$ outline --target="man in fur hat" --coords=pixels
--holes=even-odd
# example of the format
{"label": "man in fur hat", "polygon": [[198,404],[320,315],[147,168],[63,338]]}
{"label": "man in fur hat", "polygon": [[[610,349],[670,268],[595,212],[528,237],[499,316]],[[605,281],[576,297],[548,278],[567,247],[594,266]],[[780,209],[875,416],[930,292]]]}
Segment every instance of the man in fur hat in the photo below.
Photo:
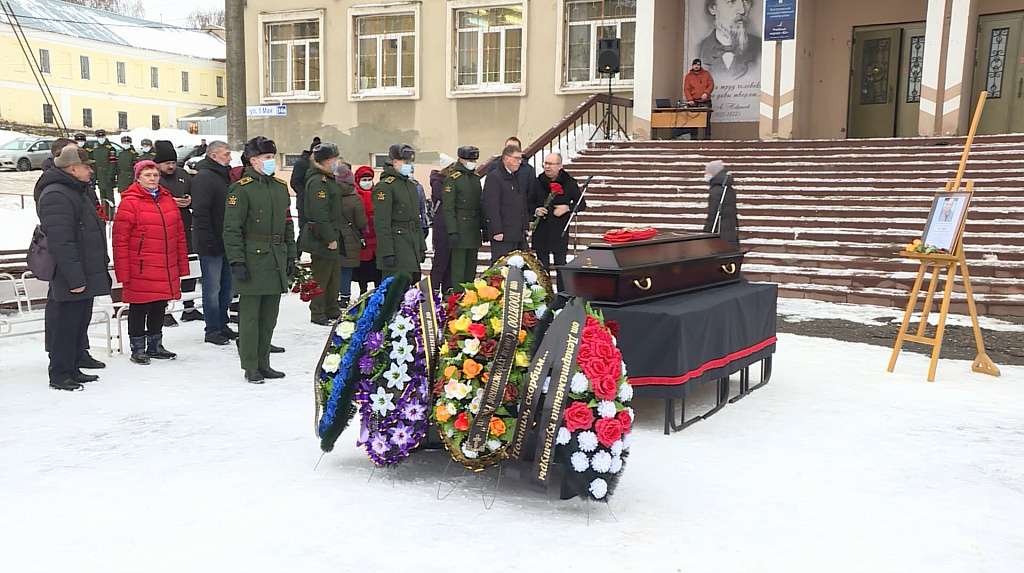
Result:
{"label": "man in fur hat", "polygon": [[[172,194],[180,212],[185,231],[189,254],[196,253],[193,244],[191,198],[191,176],[177,164],[177,154],[172,142],[167,140],[157,140],[154,145],[154,159],[160,172],[160,185],[168,189]],[[183,303],[184,311],[181,317],[183,322],[204,320],[204,315],[195,308],[194,300],[187,300]],[[199,279],[189,279],[182,281],[181,290],[183,294],[194,293]],[[178,326],[176,320],[168,312],[164,319],[164,325],[168,327]]]}

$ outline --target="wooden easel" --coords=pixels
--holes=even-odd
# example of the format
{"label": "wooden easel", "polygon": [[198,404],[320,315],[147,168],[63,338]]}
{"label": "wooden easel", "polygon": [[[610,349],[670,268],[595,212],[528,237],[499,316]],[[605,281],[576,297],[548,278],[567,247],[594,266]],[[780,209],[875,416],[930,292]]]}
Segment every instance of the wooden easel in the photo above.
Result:
{"label": "wooden easel", "polygon": [[[933,383],[941,349],[946,321],[951,301],[953,286],[957,273],[961,275],[972,324],[977,354],[972,366],[972,371],[999,377],[1001,372],[987,355],[979,325],[963,244],[963,235],[967,213],[974,188],[974,181],[963,181],[967,161],[988,93],[981,92],[955,179],[947,183],[945,190],[949,192],[958,192],[963,184],[969,196],[962,221],[957,234],[952,252],[947,254],[934,253],[928,254],[906,251],[899,253],[900,257],[920,260],[919,269],[911,291],[902,323],[895,341],[887,371],[892,373],[903,345],[906,341],[932,346],[932,351],[927,380]],[[927,337],[925,333],[940,277],[945,270],[945,281],[938,323],[934,337]],[[916,334],[908,334],[911,318],[915,310],[924,279],[930,271],[931,275]]]}

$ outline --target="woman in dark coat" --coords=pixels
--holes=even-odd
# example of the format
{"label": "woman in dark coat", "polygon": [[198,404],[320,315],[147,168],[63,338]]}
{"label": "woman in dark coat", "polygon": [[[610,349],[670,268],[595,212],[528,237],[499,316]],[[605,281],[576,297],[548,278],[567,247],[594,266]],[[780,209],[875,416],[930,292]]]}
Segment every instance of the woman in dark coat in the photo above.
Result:
{"label": "woman in dark coat", "polygon": [[181,298],[181,277],[189,275],[187,239],[179,208],[170,191],[159,184],[160,173],[154,161],[145,160],[136,164],[134,182],[122,192],[120,204],[113,223],[113,249],[114,267],[117,278],[123,285],[122,300],[129,304],[128,328],[132,353],[131,360],[138,364],[149,364],[151,359],[170,359],[177,356],[162,346],[163,317],[168,300]]}
{"label": "woman in dark coat", "polygon": [[736,247],[739,247],[736,196],[731,174],[726,170],[723,162],[718,159],[709,163],[706,167],[704,177],[710,186],[708,210],[703,230],[707,233],[716,233]]}

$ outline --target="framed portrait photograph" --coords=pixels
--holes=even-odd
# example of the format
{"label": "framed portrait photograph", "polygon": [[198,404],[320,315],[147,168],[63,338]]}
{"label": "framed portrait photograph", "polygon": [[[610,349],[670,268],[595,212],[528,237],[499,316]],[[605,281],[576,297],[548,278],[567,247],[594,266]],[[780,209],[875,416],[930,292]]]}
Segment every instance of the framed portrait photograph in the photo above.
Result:
{"label": "framed portrait photograph", "polygon": [[970,200],[971,194],[966,192],[945,192],[936,194],[933,201],[922,238],[922,242],[927,246],[931,246],[951,253],[956,248],[961,227],[965,217]]}

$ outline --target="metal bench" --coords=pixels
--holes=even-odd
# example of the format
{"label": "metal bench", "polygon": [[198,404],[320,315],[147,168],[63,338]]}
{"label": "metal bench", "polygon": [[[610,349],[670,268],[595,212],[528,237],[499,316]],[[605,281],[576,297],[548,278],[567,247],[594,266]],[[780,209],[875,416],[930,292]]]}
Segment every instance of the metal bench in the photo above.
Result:
{"label": "metal bench", "polygon": [[[18,278],[10,273],[0,273],[0,305],[14,308],[8,312],[0,313],[0,337],[12,337],[43,333],[45,332],[45,303],[49,286],[46,282],[37,278],[30,272],[24,272]],[[89,325],[103,324],[106,330],[106,345],[108,354],[113,354],[110,321],[110,313],[104,309],[94,307]]]}

